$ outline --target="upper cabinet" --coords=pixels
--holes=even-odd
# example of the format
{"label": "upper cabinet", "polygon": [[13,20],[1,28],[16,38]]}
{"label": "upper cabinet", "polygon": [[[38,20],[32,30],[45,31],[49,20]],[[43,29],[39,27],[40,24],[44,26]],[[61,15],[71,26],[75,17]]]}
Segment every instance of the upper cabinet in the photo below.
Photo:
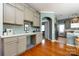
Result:
{"label": "upper cabinet", "polygon": [[23,11],[24,10],[20,9],[22,7],[16,7],[16,5],[14,4],[4,4],[4,23],[15,24],[19,25],[23,25],[23,23],[24,17],[23,19],[24,15]]}
{"label": "upper cabinet", "polygon": [[14,10],[16,11],[15,16],[16,14],[15,23],[19,25],[23,25],[24,21],[23,23],[24,17],[23,19],[24,16],[23,11],[22,11],[18,9]]}
{"label": "upper cabinet", "polygon": [[15,8],[12,6],[8,4],[4,4],[4,23],[9,23],[14,24],[15,22]]}
{"label": "upper cabinet", "polygon": [[34,12],[34,16],[33,14],[34,17],[33,22],[33,26],[40,27],[40,14],[38,12]]}
{"label": "upper cabinet", "polygon": [[8,3],[10,4],[6,3],[4,5],[4,23],[13,24],[19,25],[23,25],[24,24],[24,20],[27,21],[33,22],[33,26],[39,27],[40,25],[39,12],[38,12],[34,9],[29,6],[30,5],[24,4],[26,5],[19,3]]}
{"label": "upper cabinet", "polygon": [[32,22],[33,13],[32,12],[30,9],[31,8],[25,7],[24,12],[24,20],[27,21],[31,21]]}

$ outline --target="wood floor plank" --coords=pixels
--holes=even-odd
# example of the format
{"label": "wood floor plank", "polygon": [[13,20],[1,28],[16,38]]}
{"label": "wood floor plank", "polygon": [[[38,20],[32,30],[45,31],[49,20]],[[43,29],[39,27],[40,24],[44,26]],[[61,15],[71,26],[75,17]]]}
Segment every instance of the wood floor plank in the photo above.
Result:
{"label": "wood floor plank", "polygon": [[[28,50],[19,56],[70,56],[72,52],[72,54],[78,54],[79,56],[79,50],[75,50],[77,49],[74,47],[69,46],[62,44],[61,44],[58,42],[53,42],[49,40],[45,40],[45,43],[42,43]],[[72,50],[72,51],[71,52],[71,50]],[[73,51],[74,51],[74,52],[73,53]]]}

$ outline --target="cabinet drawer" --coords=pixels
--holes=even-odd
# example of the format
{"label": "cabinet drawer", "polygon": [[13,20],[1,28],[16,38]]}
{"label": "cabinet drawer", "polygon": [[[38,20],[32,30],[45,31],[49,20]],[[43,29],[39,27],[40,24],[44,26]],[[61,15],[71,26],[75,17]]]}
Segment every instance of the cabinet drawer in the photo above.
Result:
{"label": "cabinet drawer", "polygon": [[15,42],[17,42],[17,38],[15,37],[9,37],[11,38],[6,38],[4,39],[4,43]]}
{"label": "cabinet drawer", "polygon": [[21,39],[26,39],[26,36],[19,36],[16,38]]}
{"label": "cabinet drawer", "polygon": [[16,37],[18,38],[18,42],[26,42],[26,36],[19,36],[21,37]]}

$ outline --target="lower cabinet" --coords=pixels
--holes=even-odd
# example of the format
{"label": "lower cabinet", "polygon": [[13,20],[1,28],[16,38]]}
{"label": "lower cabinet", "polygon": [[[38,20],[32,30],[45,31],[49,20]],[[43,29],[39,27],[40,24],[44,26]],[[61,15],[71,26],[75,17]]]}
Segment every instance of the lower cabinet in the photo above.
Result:
{"label": "lower cabinet", "polygon": [[27,42],[26,44],[27,40],[26,36],[21,36],[19,37],[18,38],[18,54],[22,53],[22,52],[26,51],[27,47]]}
{"label": "lower cabinet", "polygon": [[[6,56],[13,56],[18,55],[26,51],[27,49],[27,36],[15,36],[17,37],[12,37],[4,38],[3,41],[3,55]],[[33,36],[32,40],[35,40],[35,45],[41,43],[42,41],[42,33],[40,32],[36,33],[38,34],[33,35]],[[32,43],[33,43],[34,42],[32,42]]]}
{"label": "lower cabinet", "polygon": [[[15,37],[13,38],[12,36],[11,38],[6,38],[4,39],[4,53],[3,54],[4,54],[4,56],[13,56],[13,55],[17,55],[17,39]],[[10,40],[10,39],[12,39]],[[7,40],[7,41],[6,41]],[[9,40],[10,40],[10,41]],[[12,40],[12,41],[11,41]],[[14,41],[13,41],[14,40]]]}
{"label": "lower cabinet", "polygon": [[4,46],[3,51],[4,49],[3,55],[6,56],[12,56],[17,55],[24,52],[25,50],[26,52],[27,47],[26,40],[26,36],[19,36],[17,37],[12,37],[6,38],[2,41],[4,41],[3,44],[4,42],[3,46],[4,44],[3,48]]}
{"label": "lower cabinet", "polygon": [[38,44],[42,42],[42,33],[40,32],[39,31],[36,35],[36,44]]}

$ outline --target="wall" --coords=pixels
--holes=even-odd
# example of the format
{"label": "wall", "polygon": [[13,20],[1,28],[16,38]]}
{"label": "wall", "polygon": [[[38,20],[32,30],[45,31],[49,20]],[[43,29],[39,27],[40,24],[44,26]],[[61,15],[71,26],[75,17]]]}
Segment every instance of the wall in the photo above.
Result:
{"label": "wall", "polygon": [[[0,3],[0,35],[2,35],[3,27],[3,4]],[[1,40],[0,38],[0,57],[2,53],[2,51]]]}
{"label": "wall", "polygon": [[2,35],[3,29],[3,4],[0,3],[0,35]]}
{"label": "wall", "polygon": [[52,39],[55,40],[55,23],[56,19],[55,18],[55,14],[53,13],[41,13],[41,25],[42,23],[42,18],[46,17],[50,17],[52,20]]}

